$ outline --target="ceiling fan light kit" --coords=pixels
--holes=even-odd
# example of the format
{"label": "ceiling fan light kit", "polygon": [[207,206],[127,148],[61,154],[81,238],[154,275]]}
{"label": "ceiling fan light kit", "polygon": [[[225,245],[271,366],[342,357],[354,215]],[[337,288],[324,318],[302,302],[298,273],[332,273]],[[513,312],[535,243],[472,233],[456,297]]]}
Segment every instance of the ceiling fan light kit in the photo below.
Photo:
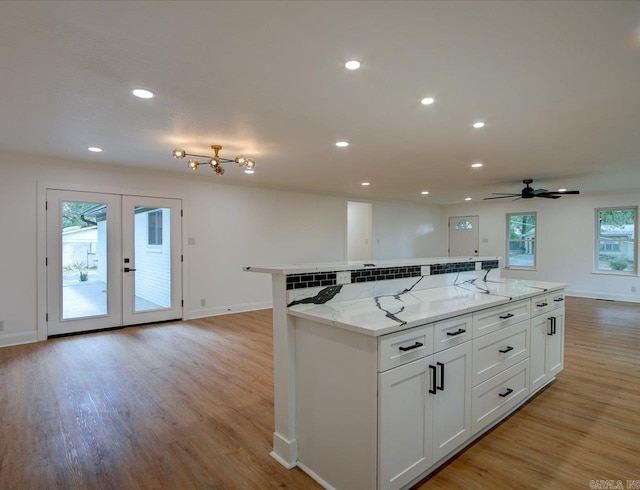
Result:
{"label": "ceiling fan light kit", "polygon": [[179,148],[175,148],[172,153],[174,158],[179,159],[183,159],[186,157],[191,157],[187,163],[187,167],[192,170],[197,170],[201,163],[198,159],[201,159],[207,162],[217,175],[220,176],[224,174],[225,170],[221,163],[235,163],[240,167],[244,167],[245,173],[254,174],[255,161],[242,155],[238,155],[233,159],[225,158],[220,156],[218,152],[222,149],[222,145],[212,145],[211,148],[214,152],[213,157],[188,153],[185,149]]}
{"label": "ceiling fan light kit", "polygon": [[526,186],[519,194],[507,193],[491,193],[496,196],[482,199],[484,200],[488,200],[510,198],[516,198],[512,200],[529,199],[536,197],[551,199],[557,199],[565,195],[576,195],[580,192],[576,190],[572,191],[567,190],[549,191],[546,189],[534,189],[529,185],[533,183],[533,179],[526,179],[522,181]]}

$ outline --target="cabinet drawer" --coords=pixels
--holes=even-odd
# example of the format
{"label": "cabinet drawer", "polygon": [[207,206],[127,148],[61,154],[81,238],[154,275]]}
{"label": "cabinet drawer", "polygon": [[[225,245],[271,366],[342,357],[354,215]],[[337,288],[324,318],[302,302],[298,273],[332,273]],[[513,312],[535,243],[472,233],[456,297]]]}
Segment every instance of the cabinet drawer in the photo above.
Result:
{"label": "cabinet drawer", "polygon": [[472,338],[472,315],[468,314],[434,323],[434,352],[438,352],[447,348],[464,343]]}
{"label": "cabinet drawer", "polygon": [[529,357],[529,333],[530,319],[473,340],[473,386],[485,381],[506,369]]}
{"label": "cabinet drawer", "polygon": [[429,324],[398,332],[382,336],[378,339],[378,371],[382,372],[409,362],[432,354],[434,349],[433,324]]}
{"label": "cabinet drawer", "polygon": [[530,318],[530,311],[531,301],[527,299],[483,310],[473,313],[473,337],[475,338],[501,329],[519,322]]}
{"label": "cabinet drawer", "polygon": [[551,301],[549,293],[545,293],[531,298],[531,317],[546,313],[555,307],[555,306]]}
{"label": "cabinet drawer", "polygon": [[526,359],[472,389],[472,432],[475,434],[509,411],[525,398],[529,392],[528,359]]}
{"label": "cabinet drawer", "polygon": [[565,303],[565,291],[563,290],[558,290],[560,291],[556,291],[549,293],[550,299],[550,304],[555,308],[557,308],[564,307]]}

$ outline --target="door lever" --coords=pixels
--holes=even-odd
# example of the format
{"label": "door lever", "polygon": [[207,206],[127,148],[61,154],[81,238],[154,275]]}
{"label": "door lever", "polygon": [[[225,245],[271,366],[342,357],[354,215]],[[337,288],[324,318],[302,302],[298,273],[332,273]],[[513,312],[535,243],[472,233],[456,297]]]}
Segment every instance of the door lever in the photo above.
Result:
{"label": "door lever", "polygon": [[124,270],[125,274],[127,272],[133,272],[137,270],[134,268],[125,267]]}

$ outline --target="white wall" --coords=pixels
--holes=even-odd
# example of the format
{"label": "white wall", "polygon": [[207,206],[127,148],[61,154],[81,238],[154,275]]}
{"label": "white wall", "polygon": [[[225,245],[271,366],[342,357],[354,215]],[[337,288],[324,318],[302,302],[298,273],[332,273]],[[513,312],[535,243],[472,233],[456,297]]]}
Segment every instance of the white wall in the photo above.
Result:
{"label": "white wall", "polygon": [[[198,174],[136,170],[131,168],[70,161],[20,153],[0,152],[0,277],[0,320],[4,320],[4,330],[0,332],[0,346],[37,340],[37,320],[43,312],[37,310],[37,279],[43,275],[44,264],[37,261],[37,219],[44,214],[37,210],[38,187],[47,184],[77,190],[182,198],[185,212],[183,223],[184,281],[185,318],[268,307],[271,302],[271,279],[268,275],[242,272],[242,266],[287,263],[339,261],[346,259],[347,198],[233,186]],[[373,201],[374,235],[381,242],[374,245],[374,259],[407,258],[437,255],[441,238],[437,225],[440,220],[439,207]],[[195,245],[187,245],[189,238],[195,238]],[[205,299],[206,307],[200,307],[200,299]]]}
{"label": "white wall", "polygon": [[[536,211],[537,215],[537,271],[502,270],[503,277],[553,281],[569,283],[568,294],[580,296],[640,302],[640,280],[638,276],[622,276],[593,274],[595,217],[595,207],[640,206],[640,192],[625,192],[561,197],[557,200],[535,199],[515,201],[508,199],[496,201],[442,207],[442,230],[446,230],[448,216],[467,215],[480,215],[480,256],[497,255],[504,257],[506,248],[506,213]],[[447,235],[444,231],[440,236],[442,240],[441,251],[447,251]],[[631,292],[632,286],[636,287],[636,293]]]}
{"label": "white wall", "polygon": [[373,213],[374,259],[379,260],[402,258],[408,258],[446,256],[446,250],[442,253],[441,244],[443,231],[446,227],[442,228],[441,210],[439,206],[428,206],[405,202],[373,202]]}

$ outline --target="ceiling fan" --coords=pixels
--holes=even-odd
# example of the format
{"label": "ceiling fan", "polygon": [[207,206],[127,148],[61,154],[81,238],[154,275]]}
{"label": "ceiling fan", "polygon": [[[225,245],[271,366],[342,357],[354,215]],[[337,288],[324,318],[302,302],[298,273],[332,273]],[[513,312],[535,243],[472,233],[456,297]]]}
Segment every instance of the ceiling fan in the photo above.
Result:
{"label": "ceiling fan", "polygon": [[494,197],[484,198],[483,200],[510,198],[516,198],[513,200],[524,199],[528,199],[537,197],[553,199],[557,199],[564,195],[575,195],[580,193],[577,190],[573,191],[564,190],[554,191],[549,191],[545,189],[534,189],[529,185],[534,181],[531,179],[526,179],[522,181],[526,186],[519,194],[507,193],[491,193],[499,197]]}

